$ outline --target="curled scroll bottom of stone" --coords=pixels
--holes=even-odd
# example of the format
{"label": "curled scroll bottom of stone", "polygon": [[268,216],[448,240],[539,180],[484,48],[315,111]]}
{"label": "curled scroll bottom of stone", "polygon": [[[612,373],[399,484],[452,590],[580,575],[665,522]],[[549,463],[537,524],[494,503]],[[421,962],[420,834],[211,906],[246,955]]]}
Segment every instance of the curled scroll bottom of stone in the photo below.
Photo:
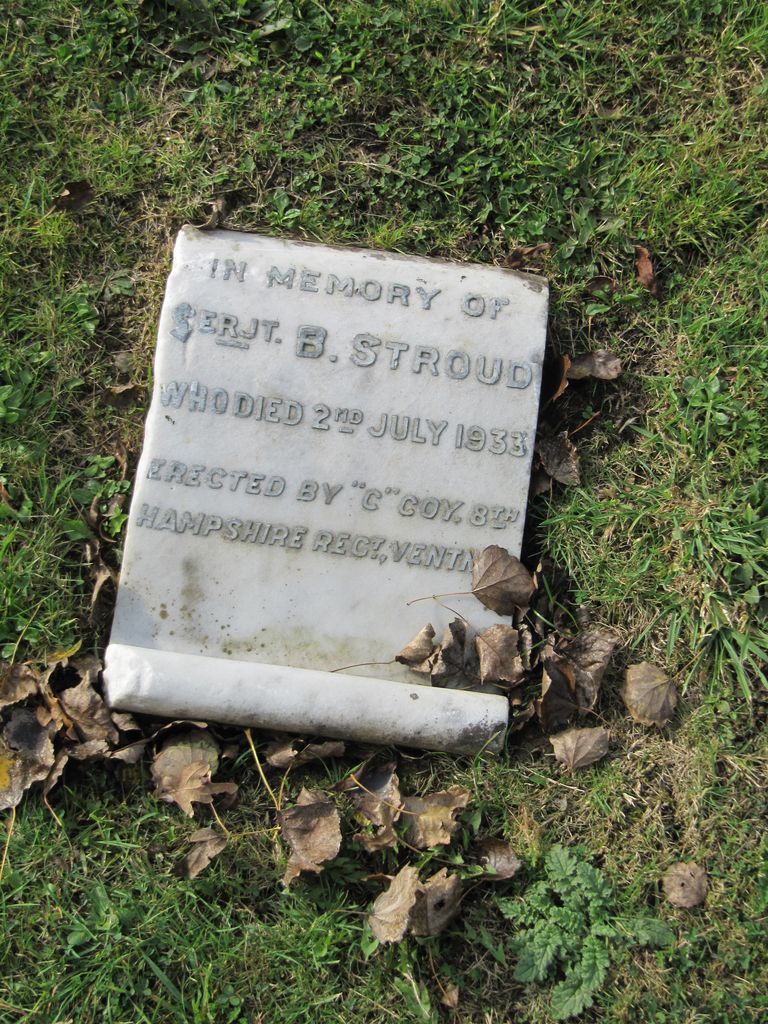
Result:
{"label": "curled scroll bottom of stone", "polygon": [[209,720],[244,726],[382,744],[393,744],[472,755],[484,749],[494,752],[502,748],[509,708],[505,697],[464,690],[450,690],[387,680],[158,650],[113,643],[106,650],[104,678],[107,701],[115,708],[167,717]]}

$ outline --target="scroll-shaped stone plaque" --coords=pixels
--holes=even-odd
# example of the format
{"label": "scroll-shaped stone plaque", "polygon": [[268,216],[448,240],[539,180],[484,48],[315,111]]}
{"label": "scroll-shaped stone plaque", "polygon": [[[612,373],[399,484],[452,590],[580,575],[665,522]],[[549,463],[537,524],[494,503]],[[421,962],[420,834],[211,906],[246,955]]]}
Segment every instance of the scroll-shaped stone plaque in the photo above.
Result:
{"label": "scroll-shaped stone plaque", "polygon": [[535,433],[549,294],[544,279],[501,269],[315,245],[240,233],[184,228],[177,240],[159,326],[153,395],[130,513],[120,587],[105,672],[108,700],[122,709],[465,752],[500,743],[506,721],[506,698],[485,693],[428,687],[392,658],[427,621],[438,635],[458,613],[475,630],[501,620],[470,595],[472,554],[493,543],[519,554]]}

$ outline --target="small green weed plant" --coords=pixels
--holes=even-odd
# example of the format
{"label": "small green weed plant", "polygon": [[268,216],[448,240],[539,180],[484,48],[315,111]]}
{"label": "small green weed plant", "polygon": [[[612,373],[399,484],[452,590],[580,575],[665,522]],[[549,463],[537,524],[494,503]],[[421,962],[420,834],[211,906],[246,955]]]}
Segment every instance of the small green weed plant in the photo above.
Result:
{"label": "small green weed plant", "polygon": [[555,844],[545,856],[543,878],[529,886],[521,898],[499,900],[499,906],[505,917],[523,929],[509,944],[517,958],[514,979],[521,982],[555,982],[551,991],[550,1014],[556,1020],[565,1020],[590,1007],[611,966],[625,948],[632,945],[668,946],[675,935],[665,923],[653,918],[621,918],[616,916],[613,890],[601,872],[580,857],[578,852]]}

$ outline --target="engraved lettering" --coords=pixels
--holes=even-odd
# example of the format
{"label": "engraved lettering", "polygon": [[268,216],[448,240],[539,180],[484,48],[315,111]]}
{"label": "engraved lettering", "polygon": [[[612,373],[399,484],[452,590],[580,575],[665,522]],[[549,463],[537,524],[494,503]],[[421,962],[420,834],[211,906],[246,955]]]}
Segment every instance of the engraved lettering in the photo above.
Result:
{"label": "engraved lettering", "polygon": [[497,315],[503,307],[509,305],[509,299],[505,298],[493,297],[490,302],[490,319],[496,319]]}
{"label": "engraved lettering", "polygon": [[265,478],[264,474],[250,473],[248,479],[248,481],[245,487],[245,493],[252,494],[259,494],[261,491],[261,485]]}
{"label": "engraved lettering", "polygon": [[410,288],[405,285],[396,283],[392,283],[388,286],[387,295],[387,303],[394,303],[395,299],[399,299],[402,305],[407,307],[409,303]]}
{"label": "engraved lettering", "polygon": [[353,340],[352,344],[354,352],[350,355],[350,360],[356,365],[362,367],[369,366],[376,362],[377,354],[373,349],[381,345],[380,339],[368,333],[362,333],[356,335]]}
{"label": "engraved lettering", "polygon": [[469,375],[470,369],[470,360],[469,356],[466,352],[454,350],[448,353],[445,370],[447,376],[453,379],[464,379]]}
{"label": "engraved lettering", "polygon": [[435,545],[428,545],[423,564],[427,567],[440,568],[444,559],[446,550],[445,546],[440,547]]}
{"label": "engraved lettering", "polygon": [[200,333],[208,333],[212,334],[216,333],[216,328],[215,323],[218,314],[215,311],[203,310],[200,316],[201,316],[198,328]]}
{"label": "engraved lettering", "polygon": [[191,411],[204,411],[206,406],[208,390],[206,386],[201,384],[197,380],[190,382],[188,398],[188,406]]}
{"label": "engraved lettering", "polygon": [[198,535],[203,521],[204,513],[199,513],[194,515],[184,510],[181,514],[177,522],[177,532],[182,533],[189,531],[195,535]]}
{"label": "engraved lettering", "polygon": [[192,332],[192,328],[189,321],[195,315],[195,311],[193,307],[187,303],[182,303],[174,308],[171,315],[173,323],[176,325],[170,333],[183,343],[186,342]]}
{"label": "engraved lettering", "polygon": [[166,462],[166,459],[152,458],[147,473],[147,479],[160,479],[160,470]]}
{"label": "engraved lettering", "polygon": [[287,526],[281,525],[273,525],[269,542],[270,546],[276,545],[285,546],[289,531]]}
{"label": "engraved lettering", "polygon": [[326,505],[330,505],[335,497],[343,488],[343,484],[334,485],[323,483],[324,502]]}
{"label": "engraved lettering", "polygon": [[214,514],[206,514],[203,519],[200,530],[200,535],[207,536],[212,532],[220,531],[223,524],[223,520],[221,516]]}
{"label": "engraved lettering", "polygon": [[230,314],[222,314],[219,330],[219,334],[222,338],[228,336],[235,340],[238,336],[236,328],[238,324],[238,317]]}
{"label": "engraved lettering", "polygon": [[206,467],[203,465],[196,464],[189,467],[185,475],[184,482],[185,486],[200,486],[200,477]]}
{"label": "engraved lettering", "polygon": [[372,426],[368,427],[367,430],[368,434],[373,437],[382,437],[386,431],[388,422],[388,414],[382,414],[378,425],[374,427]]}
{"label": "engraved lettering", "polygon": [[211,399],[214,413],[219,414],[224,414],[228,408],[229,398],[228,392],[221,388],[214,388],[211,392]]}
{"label": "engraved lettering", "polygon": [[259,320],[255,318],[252,318],[247,331],[240,327],[238,330],[239,337],[251,340],[255,339],[258,331]]}
{"label": "engraved lettering", "polygon": [[436,289],[429,291],[421,287],[417,287],[416,291],[420,298],[423,310],[430,310],[432,301],[441,293],[441,289]]}
{"label": "engraved lettering", "polygon": [[305,358],[317,358],[323,355],[327,332],[325,328],[314,325],[305,325],[299,327],[297,336],[296,351],[297,356]]}
{"label": "engraved lettering", "polygon": [[422,543],[412,544],[410,552],[406,561],[411,565],[419,565],[420,563],[421,556],[427,545]]}
{"label": "engraved lettering", "polygon": [[329,274],[326,284],[326,293],[333,294],[336,290],[340,291],[348,297],[352,297],[354,290],[354,281],[352,277],[347,277],[342,280],[338,278],[335,274]]}
{"label": "engraved lettering", "polygon": [[487,372],[486,356],[479,357],[475,369],[476,376],[479,382],[491,385],[495,384],[500,380],[502,371],[503,361],[499,358],[495,358],[493,362],[493,368],[490,374]]}
{"label": "engraved lettering", "polygon": [[298,549],[302,548],[304,538],[308,531],[308,527],[298,526],[290,530],[286,546],[293,549]]}
{"label": "engraved lettering", "polygon": [[443,432],[444,432],[448,425],[448,421],[443,420],[438,423],[430,419],[426,419],[426,424],[431,436],[431,441],[432,445],[438,445]]}
{"label": "engraved lettering", "polygon": [[176,513],[174,509],[164,509],[157,520],[154,525],[154,529],[159,531],[166,530],[176,531]]}
{"label": "engraved lettering", "polygon": [[333,541],[333,534],[328,531],[317,531],[313,540],[312,550],[327,552],[329,544]]}
{"label": "engraved lettering", "polygon": [[524,389],[531,383],[532,377],[532,370],[530,365],[526,363],[518,363],[510,361],[508,365],[508,370],[506,386],[511,388]]}
{"label": "engraved lettering", "polygon": [[299,286],[300,290],[311,292],[318,292],[317,279],[321,276],[321,272],[316,272],[308,270],[302,270],[300,275]]}
{"label": "engraved lettering", "polygon": [[359,295],[369,301],[376,301],[381,297],[382,291],[382,287],[381,283],[375,280],[367,280],[359,284],[356,290]]}
{"label": "engraved lettering", "polygon": [[413,373],[420,373],[423,367],[428,366],[432,375],[437,377],[438,373],[437,365],[439,357],[439,350],[431,346],[420,345],[415,347],[412,367]]}
{"label": "engraved lettering", "polygon": [[393,561],[400,562],[407,552],[410,547],[410,543],[404,542],[392,541],[391,546]]}
{"label": "engraved lettering", "polygon": [[267,279],[268,288],[274,286],[275,284],[287,287],[288,289],[292,288],[296,271],[294,267],[289,267],[287,271],[283,274],[276,266],[272,266],[268,272]]}
{"label": "engraved lettering", "polygon": [[384,347],[392,352],[389,365],[390,369],[394,370],[399,367],[400,359],[401,354],[409,349],[410,345],[406,343],[394,341],[385,342]]}
{"label": "engraved lettering", "polygon": [[462,309],[465,314],[472,317],[478,317],[482,316],[485,310],[485,299],[480,295],[467,294],[462,301]]}
{"label": "engraved lettering", "polygon": [[297,496],[297,500],[302,501],[313,501],[317,496],[319,485],[315,480],[304,480],[300,486]]}
{"label": "engraved lettering", "polygon": [[286,483],[285,479],[279,476],[273,476],[268,479],[264,489],[264,495],[268,497],[277,497],[282,495],[285,489]]}
{"label": "engraved lettering", "polygon": [[171,381],[167,384],[161,385],[161,402],[163,406],[179,409],[182,403],[188,387],[186,382]]}
{"label": "engraved lettering", "polygon": [[235,416],[242,418],[247,418],[253,413],[254,405],[254,401],[253,397],[246,393],[236,391],[233,396],[233,411]]}
{"label": "engraved lettering", "polygon": [[361,502],[361,507],[366,510],[371,511],[377,511],[380,507],[380,501],[383,496],[381,491],[377,489],[368,489],[365,493]]}
{"label": "engraved lettering", "polygon": [[273,333],[279,326],[279,322],[271,320],[262,320],[261,323],[265,331],[265,335],[264,339],[267,344],[274,340],[274,344],[281,344],[281,338],[273,338]]}
{"label": "engraved lettering", "polygon": [[390,420],[390,436],[395,440],[402,441],[407,439],[410,426],[410,416],[391,415]]}
{"label": "engraved lettering", "polygon": [[170,464],[164,476],[165,482],[183,484],[186,471],[186,464],[176,461],[170,462]]}
{"label": "engraved lettering", "polygon": [[225,259],[223,279],[226,281],[233,275],[242,283],[244,281],[246,269],[246,262],[241,262],[237,265],[233,259]]}
{"label": "engraved lettering", "polygon": [[155,520],[159,512],[159,506],[150,506],[146,503],[142,504],[137,519],[137,526],[142,527],[153,528]]}

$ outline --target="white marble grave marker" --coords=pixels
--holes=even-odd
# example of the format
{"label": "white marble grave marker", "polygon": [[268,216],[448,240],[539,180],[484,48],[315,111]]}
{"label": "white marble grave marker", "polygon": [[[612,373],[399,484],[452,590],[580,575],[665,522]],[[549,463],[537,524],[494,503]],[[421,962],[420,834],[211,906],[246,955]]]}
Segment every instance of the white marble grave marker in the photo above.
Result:
{"label": "white marble grave marker", "polygon": [[549,293],[544,279],[501,269],[317,245],[231,232],[183,229],[178,237],[158,330],[154,390],[131,509],[117,607],[105,669],[108,699],[117,707],[172,716],[209,719],[297,732],[461,751],[499,743],[507,719],[505,697],[429,686],[390,659],[427,621],[439,634],[458,612],[476,629],[501,620],[469,595],[407,604],[414,598],[469,590],[473,552],[495,543],[519,554],[537,415]]}

